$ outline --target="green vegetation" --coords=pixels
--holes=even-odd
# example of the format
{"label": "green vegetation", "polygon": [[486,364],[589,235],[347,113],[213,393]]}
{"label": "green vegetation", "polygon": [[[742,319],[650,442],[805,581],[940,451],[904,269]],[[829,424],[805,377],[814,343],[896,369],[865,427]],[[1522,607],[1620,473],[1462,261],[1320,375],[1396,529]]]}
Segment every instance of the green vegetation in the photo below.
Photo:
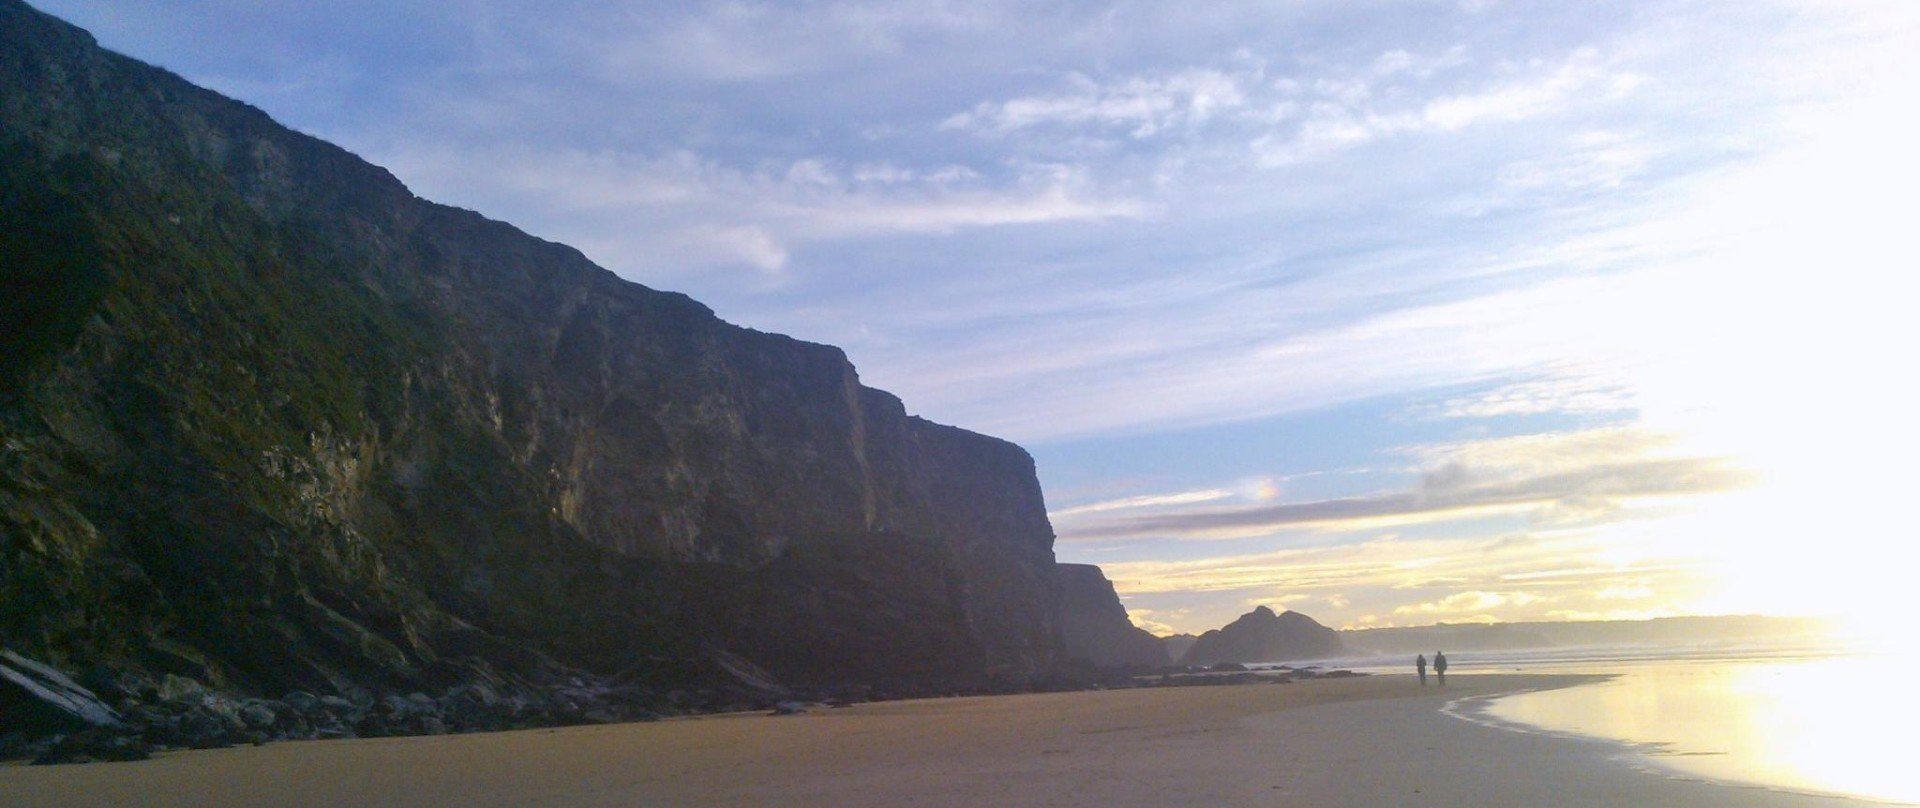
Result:
{"label": "green vegetation", "polygon": [[[43,163],[27,144],[17,143],[0,149],[0,257],[0,287],[8,291],[0,300],[0,399],[12,395],[23,379],[71,344],[98,304],[110,281],[90,223],[79,212],[79,201],[40,181],[34,168]],[[69,163],[71,169],[85,165]]]}

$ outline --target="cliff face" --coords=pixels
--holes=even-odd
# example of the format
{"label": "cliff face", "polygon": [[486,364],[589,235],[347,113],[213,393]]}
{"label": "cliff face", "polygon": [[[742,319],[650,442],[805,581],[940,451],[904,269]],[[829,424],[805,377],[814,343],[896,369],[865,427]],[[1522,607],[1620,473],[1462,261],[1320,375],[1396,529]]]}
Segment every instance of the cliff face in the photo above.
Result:
{"label": "cliff face", "polygon": [[569,248],[413,195],[387,172],[173,75],[99,49],[87,34],[11,0],[0,0],[0,238],[6,251],[0,358],[0,635],[18,651],[74,668],[94,664],[188,675],[239,688],[342,688],[456,681],[480,671],[528,671],[560,665],[666,679],[693,671],[716,650],[735,654],[791,682],[1019,679],[1049,668],[1060,652],[1051,535],[1030,457],[1015,445],[911,417],[893,396],[863,386],[841,350],[728,325],[692,299],[622,281]]}
{"label": "cliff face", "polygon": [[1065,656],[1069,659],[1086,661],[1098,667],[1160,667],[1169,664],[1170,659],[1160,639],[1132,624],[1112,584],[1097,566],[1080,564],[1059,564],[1058,568],[1062,632]]}
{"label": "cliff face", "polygon": [[1186,652],[1181,661],[1184,665],[1208,665],[1221,662],[1255,663],[1324,658],[1338,655],[1345,650],[1337,632],[1318,623],[1306,615],[1293,611],[1277,614],[1265,606],[1260,606],[1222,628],[1203,633]]}

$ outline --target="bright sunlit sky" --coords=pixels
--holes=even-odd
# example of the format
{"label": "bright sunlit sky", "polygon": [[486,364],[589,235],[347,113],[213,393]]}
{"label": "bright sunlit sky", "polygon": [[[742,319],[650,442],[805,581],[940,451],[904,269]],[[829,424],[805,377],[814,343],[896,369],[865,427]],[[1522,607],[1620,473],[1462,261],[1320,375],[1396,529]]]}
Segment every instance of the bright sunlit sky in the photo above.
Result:
{"label": "bright sunlit sky", "polygon": [[1914,575],[1916,269],[1920,269],[1920,2],[995,2],[577,2],[573,0],[33,0],[123,52],[162,65],[386,166],[424,198],[471,208],[573,246],[630,280],[694,295],[731,322],[844,347],[868,384],[898,393],[918,415],[1019,441],[1035,455],[1064,560],[1102,565],[1138,623],[1155,631],[1205,631],[1260,603],[1299,610],[1335,627],[1753,612],[1890,619]]}

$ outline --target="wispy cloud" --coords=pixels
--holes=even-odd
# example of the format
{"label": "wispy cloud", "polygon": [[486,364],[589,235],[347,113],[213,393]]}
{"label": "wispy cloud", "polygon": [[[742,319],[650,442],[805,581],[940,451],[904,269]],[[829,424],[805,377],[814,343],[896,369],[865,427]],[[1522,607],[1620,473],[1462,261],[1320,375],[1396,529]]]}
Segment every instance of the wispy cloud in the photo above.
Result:
{"label": "wispy cloud", "polygon": [[1429,78],[1440,72],[1465,65],[1469,62],[1467,48],[1462,45],[1456,45],[1436,55],[1421,55],[1401,49],[1388,50],[1372,61],[1371,72],[1378,76],[1388,77],[1406,75],[1421,79]]}
{"label": "wispy cloud", "polygon": [[1235,110],[1247,102],[1241,86],[1252,77],[1209,69],[1189,68],[1164,77],[1132,77],[1104,85],[1078,73],[1069,77],[1070,90],[1061,94],[1023,97],[1000,102],[982,102],[971,110],[948,117],[940,126],[945,129],[973,129],[999,133],[1049,124],[1111,126],[1126,129],[1132,138],[1147,138],[1169,128],[1200,125],[1221,112]]}
{"label": "wispy cloud", "polygon": [[1492,592],[1477,590],[1470,590],[1451,594],[1436,600],[1395,607],[1392,614],[1415,617],[1417,623],[1437,619],[1453,622],[1470,621],[1493,622],[1497,619],[1492,612],[1508,606],[1527,606],[1544,600],[1541,596],[1525,592]]}
{"label": "wispy cloud", "polygon": [[1233,496],[1233,491],[1225,489],[1210,489],[1206,490],[1169,494],[1136,496],[1076,506],[1050,512],[1049,517],[1059,519],[1088,514],[1133,509],[1185,505],[1218,501]]}
{"label": "wispy cloud", "polygon": [[953,3],[942,0],[910,0],[906,2],[830,2],[797,4],[732,0],[677,9],[670,7],[608,7],[547,20],[547,36],[568,45],[574,57],[593,61],[602,76],[619,83],[663,69],[690,79],[718,82],[768,82],[801,75],[840,70],[849,62],[898,57],[912,40],[921,37],[988,29],[1002,19],[994,3]]}
{"label": "wispy cloud", "polygon": [[[1486,85],[1409,102],[1375,90],[1374,78],[1357,76],[1340,81],[1324,81],[1311,86],[1319,92],[1282,110],[1300,109],[1294,127],[1258,136],[1251,145],[1263,166],[1276,167],[1291,165],[1355,147],[1386,137],[1416,133],[1450,133],[1480,124],[1518,121],[1555,112],[1576,105],[1616,99],[1631,91],[1639,80],[1635,74],[1608,66],[1596,50],[1583,47],[1555,62],[1536,61],[1513,68],[1515,75]],[[1460,63],[1464,58],[1457,49],[1441,59],[1421,61],[1398,51],[1382,55],[1372,70],[1376,77],[1391,77],[1405,73],[1425,78],[1441,67]],[[1392,106],[1375,100],[1380,94],[1396,99]]]}
{"label": "wispy cloud", "polygon": [[1575,368],[1561,368],[1530,377],[1511,380],[1490,388],[1418,406],[1413,413],[1416,417],[1462,419],[1557,413],[1610,414],[1631,412],[1635,406],[1634,392],[1619,380],[1582,372]]}
{"label": "wispy cloud", "polygon": [[1608,517],[1635,500],[1713,494],[1753,485],[1756,475],[1726,459],[1664,456],[1671,439],[1629,427],[1522,436],[1409,448],[1426,469],[1413,489],[1357,497],[1248,507],[1165,510],[1092,519],[1067,519],[1107,510],[1062,513],[1058,530],[1063,541],[1108,540],[1122,538],[1220,539],[1267,535],[1286,529],[1310,528],[1323,531],[1358,531],[1393,526],[1478,519],[1502,513],[1526,513],[1541,522],[1590,522]]}
{"label": "wispy cloud", "polygon": [[[657,156],[555,149],[494,148],[481,153],[437,150],[394,152],[387,157],[404,174],[440,185],[459,185],[465,197],[533,196],[542,200],[542,221],[527,224],[541,233],[573,243],[601,263],[630,274],[669,277],[705,267],[744,266],[764,273],[783,274],[794,250],[825,240],[904,234],[944,234],[967,229],[1142,217],[1148,211],[1141,201],[1106,194],[1075,171],[1041,165],[1002,181],[991,181],[965,166],[945,165],[916,170],[882,163],[845,163],[812,157],[746,169],[686,151]],[[474,164],[490,165],[490,172],[469,171]],[[614,221],[631,223],[623,229],[605,226]]]}
{"label": "wispy cloud", "polygon": [[1571,514],[1584,518],[1615,511],[1622,500],[1715,493],[1752,484],[1754,476],[1723,460],[1672,459],[1592,466],[1578,471],[1520,479],[1478,483],[1463,480],[1469,473],[1452,466],[1431,477],[1417,491],[1255,508],[1135,517],[1061,529],[1061,539],[1069,541],[1130,537],[1235,538],[1270,534],[1281,529],[1310,527],[1325,530],[1355,530],[1482,518],[1500,513]]}

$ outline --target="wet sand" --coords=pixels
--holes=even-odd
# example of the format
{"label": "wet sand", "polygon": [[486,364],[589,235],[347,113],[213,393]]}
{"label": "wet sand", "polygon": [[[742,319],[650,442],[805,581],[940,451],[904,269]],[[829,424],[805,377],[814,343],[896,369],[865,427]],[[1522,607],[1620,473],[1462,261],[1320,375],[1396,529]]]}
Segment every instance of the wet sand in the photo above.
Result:
{"label": "wet sand", "polygon": [[1617,759],[1617,745],[1498,730],[1441,714],[1449,699],[1580,683],[1575,676],[1455,675],[1446,689],[1420,687],[1407,675],[1263,685],[1149,689],[878,703],[791,716],[735,715],[634,724],[455,736],[284,743],[252,748],[172,753],[144,762],[43,767],[0,765],[0,806],[557,806],[563,808],[659,806],[781,806],[785,808],[1056,806],[1167,808],[1174,806],[1387,806],[1391,805],[1574,806],[1666,805],[1705,808],[1837,808],[1865,803],[1679,780],[1634,769]]}

